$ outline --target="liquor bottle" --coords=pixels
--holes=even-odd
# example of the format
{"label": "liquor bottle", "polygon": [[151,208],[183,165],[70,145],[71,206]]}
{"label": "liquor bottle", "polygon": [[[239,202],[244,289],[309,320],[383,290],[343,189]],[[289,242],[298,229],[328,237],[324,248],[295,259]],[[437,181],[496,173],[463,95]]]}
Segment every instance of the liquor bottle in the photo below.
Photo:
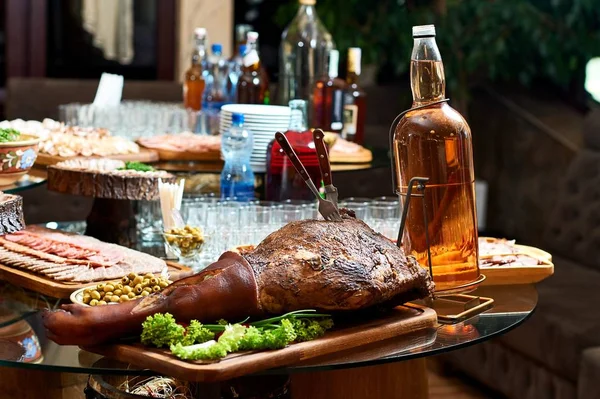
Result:
{"label": "liquor bottle", "polygon": [[243,61],[242,74],[239,79],[237,87],[237,103],[248,104],[264,104],[269,102],[268,87],[268,79],[265,71],[261,64],[258,49],[258,33],[249,31],[246,52],[243,57]]}
{"label": "liquor bottle", "polygon": [[237,86],[240,78],[242,74],[243,62],[243,55],[246,51],[246,44],[240,44],[236,52],[229,62],[228,90],[228,97],[230,100],[230,102],[237,102]]}
{"label": "liquor bottle", "polygon": [[[303,180],[302,176],[298,174],[278,143],[274,140],[267,146],[267,164],[266,199],[272,201],[280,201],[291,199],[314,200],[314,196]],[[319,164],[313,141],[312,131],[308,130],[306,108],[307,102],[303,100],[292,100],[289,105],[292,111],[292,116],[288,130],[284,133],[298,157],[305,167],[316,187],[320,187],[321,175]]]}
{"label": "liquor bottle", "polygon": [[[412,177],[428,177],[424,198],[414,198],[410,201],[403,241],[405,251],[414,256],[424,266],[428,266],[427,231],[429,239],[433,276],[437,290],[455,287],[474,281],[479,277],[478,256],[478,237],[475,201],[475,187],[471,131],[465,119],[445,101],[420,109],[408,112],[397,126],[394,134],[393,149],[396,160],[395,166],[401,200],[405,203],[408,183]],[[445,99],[445,79],[443,63],[435,39],[435,27],[431,25],[413,27],[414,46],[412,52],[410,70],[413,107],[426,105]],[[427,227],[423,224],[427,215]]]}
{"label": "liquor bottle", "polygon": [[232,125],[227,131],[223,133],[221,144],[221,150],[225,163],[221,173],[220,184],[221,198],[237,198],[238,201],[249,201],[254,199],[254,174],[250,163],[250,159],[253,147],[253,137],[252,132],[244,127],[244,115],[240,113],[232,113]]}
{"label": "liquor bottle", "polygon": [[236,102],[237,84],[242,73],[243,57],[246,47],[247,33],[253,30],[252,26],[247,24],[239,24],[235,26],[235,38],[234,53],[229,60],[229,72],[227,92],[230,102]]}
{"label": "liquor bottle", "polygon": [[361,71],[361,48],[348,48],[348,68],[346,80],[346,88],[344,98],[344,124],[342,132],[342,137],[348,140],[362,145],[364,141],[364,129],[366,114],[366,94],[359,85],[359,79]]}
{"label": "liquor bottle", "polygon": [[234,56],[230,60],[229,65],[228,88],[228,98],[230,102],[237,102],[237,86],[240,78],[242,74],[243,62],[243,56],[246,52],[247,44],[242,44],[238,46],[238,50]]}
{"label": "liquor bottle", "polygon": [[316,80],[325,74],[327,65],[327,57],[330,50],[335,49],[335,44],[331,36],[318,17],[315,8],[316,0],[299,0],[300,6],[296,15],[282,35],[280,47],[279,87],[278,100],[279,104],[286,104],[293,99],[303,99],[309,102],[309,108],[312,112],[311,96]]}
{"label": "liquor bottle", "polygon": [[313,127],[335,132],[341,132],[343,125],[344,99],[344,91],[346,87],[345,81],[337,77],[338,75],[339,53],[337,50],[331,50],[329,54],[328,73],[316,82],[313,92]]}
{"label": "liquor bottle", "polygon": [[192,56],[192,63],[189,69],[185,72],[183,89],[184,107],[197,111],[201,110],[203,97],[206,84],[205,78],[208,68],[208,64],[206,50],[206,29],[202,28],[196,28],[194,32],[195,46]]}
{"label": "liquor bottle", "polygon": [[[264,83],[265,87],[264,104],[270,104],[271,99],[270,98],[269,81],[269,77],[265,67],[262,61],[259,66],[259,72],[261,79]],[[259,43],[258,42],[259,35],[256,31],[252,31],[247,33],[246,37],[247,37],[246,45],[248,49],[256,49],[258,54]]]}

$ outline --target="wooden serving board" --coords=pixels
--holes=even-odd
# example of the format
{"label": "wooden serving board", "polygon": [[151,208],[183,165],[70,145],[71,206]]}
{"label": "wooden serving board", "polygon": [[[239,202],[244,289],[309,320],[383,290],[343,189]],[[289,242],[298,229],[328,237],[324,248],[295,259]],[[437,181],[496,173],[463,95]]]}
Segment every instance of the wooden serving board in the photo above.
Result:
{"label": "wooden serving board", "polygon": [[63,157],[55,155],[50,155],[42,153],[39,153],[34,165],[45,166],[49,166],[69,159],[82,158],[107,158],[125,161],[137,161],[147,163],[157,162],[159,159],[158,153],[156,151],[141,147],[139,153],[133,154],[114,155],[105,157],[94,156],[88,157],[79,156],[67,157]]}
{"label": "wooden serving board", "polygon": [[[79,283],[74,283],[57,281],[36,273],[26,270],[0,264],[0,280],[6,281],[17,286],[28,289],[53,298],[68,299],[72,292],[101,282],[102,281]],[[193,274],[192,269],[183,265],[173,262],[167,261],[170,277],[173,281],[178,280]]]}
{"label": "wooden serving board", "polygon": [[[518,253],[526,254],[535,257],[539,259],[543,259],[547,260],[551,262],[552,260],[552,255],[548,252],[538,248],[530,246],[518,244],[516,244],[513,246],[521,252]],[[489,242],[493,242],[499,239],[490,237],[489,237],[479,237],[479,239]]]}
{"label": "wooden serving board", "polygon": [[329,155],[331,163],[367,163],[372,161],[372,152],[365,148],[361,148],[358,152],[354,153],[344,153],[335,151],[335,144]]}
{"label": "wooden serving board", "polygon": [[205,382],[223,381],[273,368],[293,365],[305,360],[343,351],[417,331],[433,329],[437,322],[437,315],[433,309],[410,305],[397,307],[375,319],[358,321],[354,324],[339,325],[323,337],[312,341],[294,344],[282,349],[269,351],[234,353],[217,362],[194,362],[177,359],[166,349],[149,348],[140,344],[119,344],[85,348],[85,350],[105,356],[143,368],[186,381]]}
{"label": "wooden serving board", "polygon": [[221,156],[220,151],[200,152],[178,151],[174,151],[158,149],[153,149],[153,151],[157,152],[158,156],[161,161],[189,161],[208,162],[221,161]]}
{"label": "wooden serving board", "polygon": [[484,267],[480,269],[480,272],[486,276],[486,278],[482,285],[502,285],[525,284],[531,284],[539,282],[553,275],[554,271],[554,264],[551,262],[546,262],[542,265],[534,266],[504,266]]}
{"label": "wooden serving board", "polygon": [[[539,260],[543,264],[535,266],[504,266],[482,267],[480,270],[487,278],[481,285],[501,285],[524,284],[531,284],[539,282],[553,275],[554,271],[554,267],[551,254],[538,248],[519,244],[513,246],[518,250],[517,254],[526,255]],[[488,237],[479,237],[481,239],[492,242],[497,239]]]}

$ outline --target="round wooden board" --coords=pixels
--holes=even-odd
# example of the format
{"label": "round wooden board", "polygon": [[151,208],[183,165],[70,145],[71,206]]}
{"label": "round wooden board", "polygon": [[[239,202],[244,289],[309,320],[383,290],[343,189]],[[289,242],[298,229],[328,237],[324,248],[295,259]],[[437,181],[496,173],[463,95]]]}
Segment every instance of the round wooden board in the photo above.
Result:
{"label": "round wooden board", "polygon": [[[108,156],[107,158],[125,161],[134,161],[146,163],[150,163],[159,161],[159,157],[156,151],[141,147],[138,153],[118,155],[120,154]],[[85,159],[102,158],[97,156],[85,157],[81,156],[63,157],[56,155],[51,155],[43,153],[39,153],[37,159],[36,157],[35,165],[40,166],[47,166],[54,165],[60,162],[67,160],[83,158]]]}
{"label": "round wooden board", "polygon": [[333,148],[329,155],[331,163],[366,163],[371,162],[373,158],[370,150],[363,148],[359,151],[355,153],[343,153],[335,151],[335,144]]}
{"label": "round wooden board", "polygon": [[[97,198],[128,200],[155,200],[159,198],[158,185],[158,178],[154,177],[116,175],[96,172],[77,171],[61,168],[54,166],[48,166],[48,189],[54,191],[67,194],[87,196]],[[176,176],[170,175],[162,180],[169,182],[175,182]]]}
{"label": "round wooden board", "polygon": [[220,151],[200,152],[178,151],[174,151],[157,149],[153,149],[153,151],[157,152],[158,156],[161,161],[204,161],[208,162],[213,161],[221,161],[221,156]]}
{"label": "round wooden board", "polygon": [[[514,247],[519,250],[521,254],[528,255],[541,260],[545,260],[552,263],[552,255],[548,252],[538,248],[530,246],[518,244],[514,244]],[[482,240],[492,243],[498,240],[497,238],[489,237],[478,237]]]}
{"label": "round wooden board", "polygon": [[[519,252],[517,254],[526,255],[539,260],[541,264],[534,266],[517,265],[484,267],[480,268],[481,272],[485,274],[487,278],[483,285],[501,285],[524,284],[531,284],[539,282],[553,275],[554,271],[554,267],[551,254],[538,248],[519,244],[513,245]],[[498,239],[491,237],[480,237],[481,239],[491,243]]]}

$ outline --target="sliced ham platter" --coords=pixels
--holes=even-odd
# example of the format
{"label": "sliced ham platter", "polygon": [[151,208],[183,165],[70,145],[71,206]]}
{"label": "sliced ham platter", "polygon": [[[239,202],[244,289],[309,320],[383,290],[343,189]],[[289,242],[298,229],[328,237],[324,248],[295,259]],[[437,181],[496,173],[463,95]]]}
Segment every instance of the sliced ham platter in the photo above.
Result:
{"label": "sliced ham platter", "polygon": [[167,264],[164,260],[118,245],[105,243],[91,237],[67,233],[35,226],[29,226],[24,230],[0,237],[0,278],[47,295],[59,298],[68,298],[71,293],[93,281],[116,280],[130,273],[144,274],[149,273],[157,274],[167,272],[175,279],[191,274],[191,269],[174,263]]}

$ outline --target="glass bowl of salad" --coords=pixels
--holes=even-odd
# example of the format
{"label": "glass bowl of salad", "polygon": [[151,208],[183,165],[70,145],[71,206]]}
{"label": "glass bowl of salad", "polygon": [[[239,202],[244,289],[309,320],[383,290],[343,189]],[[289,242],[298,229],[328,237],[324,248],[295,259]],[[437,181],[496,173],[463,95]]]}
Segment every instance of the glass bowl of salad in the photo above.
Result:
{"label": "glass bowl of salad", "polygon": [[40,138],[30,135],[20,133],[19,131],[11,128],[0,128],[0,187],[9,185],[20,179],[23,175],[27,174],[34,164],[38,154]]}

